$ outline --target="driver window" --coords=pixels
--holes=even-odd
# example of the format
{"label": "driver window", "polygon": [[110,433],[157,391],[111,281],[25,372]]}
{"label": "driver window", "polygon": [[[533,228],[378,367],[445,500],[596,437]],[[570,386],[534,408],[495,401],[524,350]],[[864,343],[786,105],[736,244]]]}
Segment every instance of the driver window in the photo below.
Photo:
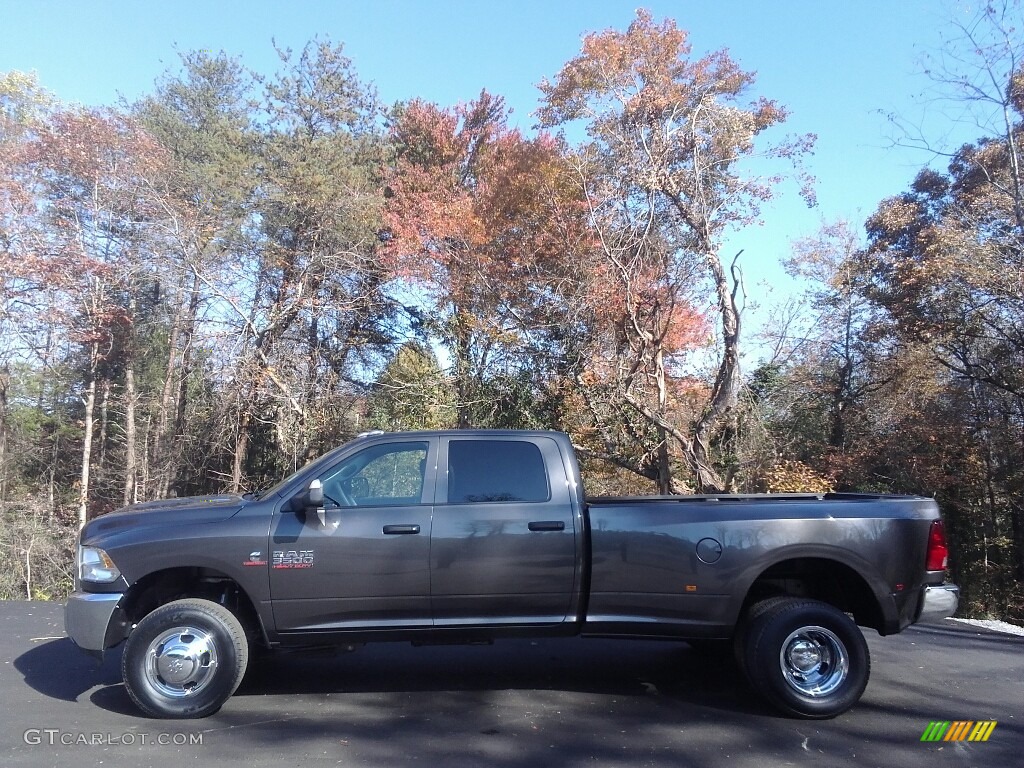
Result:
{"label": "driver window", "polygon": [[322,479],[325,505],[339,507],[370,506],[391,506],[420,504],[422,494],[428,448],[428,441],[383,444],[370,447],[346,459]]}

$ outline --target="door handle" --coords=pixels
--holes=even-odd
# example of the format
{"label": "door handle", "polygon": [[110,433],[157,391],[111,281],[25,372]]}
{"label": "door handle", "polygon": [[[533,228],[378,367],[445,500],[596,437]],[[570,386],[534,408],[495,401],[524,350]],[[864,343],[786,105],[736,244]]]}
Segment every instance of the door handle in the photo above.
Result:
{"label": "door handle", "polygon": [[406,524],[404,525],[385,525],[383,528],[383,534],[389,535],[418,534],[420,533],[420,525],[416,524]]}
{"label": "door handle", "polygon": [[565,523],[562,521],[537,521],[528,523],[528,528],[530,532],[553,531],[564,531],[565,527]]}

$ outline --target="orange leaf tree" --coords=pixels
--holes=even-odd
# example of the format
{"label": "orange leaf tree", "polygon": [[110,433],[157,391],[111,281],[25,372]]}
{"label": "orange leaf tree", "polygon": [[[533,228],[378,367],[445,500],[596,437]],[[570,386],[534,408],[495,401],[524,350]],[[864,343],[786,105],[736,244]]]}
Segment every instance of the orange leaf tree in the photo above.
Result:
{"label": "orange leaf tree", "polygon": [[[581,53],[565,65],[553,81],[542,82],[543,102],[539,115],[545,128],[584,123],[589,139],[573,156],[580,184],[586,198],[612,292],[623,299],[626,354],[618,359],[611,405],[621,404],[653,429],[655,445],[641,471],[656,478],[663,493],[684,487],[672,476],[667,447],[670,440],[676,445],[695,487],[703,492],[729,490],[733,483],[731,467],[719,468],[712,455],[712,441],[733,418],[741,385],[739,359],[741,316],[736,261],[727,269],[720,252],[724,232],[756,221],[761,203],[771,197],[779,177],[757,178],[741,174],[742,161],[758,156],[797,161],[814,139],[806,136],[761,148],[760,134],[784,121],[787,112],[772,100],[747,98],[754,74],[742,71],[724,50],[693,59],[686,33],[669,20],[658,24],[642,9],[625,33],[611,30],[586,36]],[[719,334],[717,371],[689,417],[671,413],[670,358],[680,350],[674,338],[692,336],[705,290],[711,294]],[[627,451],[600,408],[591,409],[610,458],[624,464]]]}

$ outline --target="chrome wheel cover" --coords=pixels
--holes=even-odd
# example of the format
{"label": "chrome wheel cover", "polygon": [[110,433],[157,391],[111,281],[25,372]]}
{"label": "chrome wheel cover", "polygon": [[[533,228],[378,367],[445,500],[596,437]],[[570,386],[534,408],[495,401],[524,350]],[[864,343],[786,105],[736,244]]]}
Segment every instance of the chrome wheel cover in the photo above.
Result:
{"label": "chrome wheel cover", "polygon": [[782,674],[786,684],[801,695],[816,698],[830,695],[843,685],[849,674],[849,657],[845,645],[832,631],[820,626],[806,626],[793,631],[782,645],[779,659]]}
{"label": "chrome wheel cover", "polygon": [[148,647],[145,656],[145,673],[148,683],[158,692],[166,697],[178,699],[195,695],[208,686],[215,676],[218,662],[218,654],[216,642],[212,633],[190,626],[178,626],[161,633]]}

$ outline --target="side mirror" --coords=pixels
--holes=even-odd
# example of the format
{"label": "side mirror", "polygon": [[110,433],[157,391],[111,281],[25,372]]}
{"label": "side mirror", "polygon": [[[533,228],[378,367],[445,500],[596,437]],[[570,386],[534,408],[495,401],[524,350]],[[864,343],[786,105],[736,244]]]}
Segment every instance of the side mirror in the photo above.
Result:
{"label": "side mirror", "polygon": [[320,479],[313,479],[310,483],[307,494],[309,506],[322,506],[324,501],[324,495],[322,483]]}
{"label": "side mirror", "polygon": [[322,483],[318,478],[311,481],[307,491],[304,495],[307,517],[314,508],[321,527],[326,527],[327,523],[326,512],[323,506],[324,499],[324,495]]}

